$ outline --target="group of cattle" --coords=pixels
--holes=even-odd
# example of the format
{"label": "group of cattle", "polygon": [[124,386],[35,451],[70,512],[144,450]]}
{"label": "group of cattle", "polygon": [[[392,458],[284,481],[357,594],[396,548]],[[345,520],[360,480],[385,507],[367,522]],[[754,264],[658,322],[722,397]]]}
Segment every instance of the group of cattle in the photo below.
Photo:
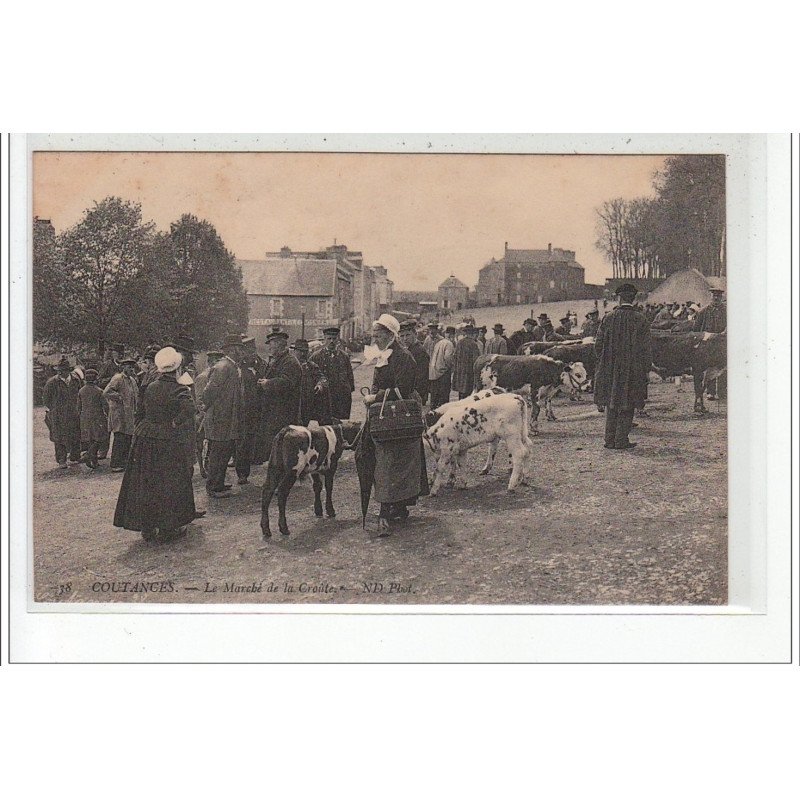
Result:
{"label": "group of cattle", "polygon": [[[529,434],[538,432],[538,416],[543,403],[547,420],[555,420],[550,402],[561,390],[572,396],[591,389],[597,363],[593,340],[587,339],[573,343],[553,344],[533,342],[526,346],[524,354],[515,356],[493,355],[479,356],[474,365],[476,393],[466,398],[448,403],[428,412],[424,440],[434,456],[434,474],[430,495],[435,496],[444,485],[453,484],[464,489],[463,458],[467,451],[485,443],[489,446],[488,458],[480,474],[487,474],[492,467],[499,443],[503,441],[509,453],[512,467],[508,487],[510,493],[531,474],[532,444]],[[267,539],[270,535],[268,507],[276,491],[278,496],[280,532],[288,535],[285,510],[289,490],[299,477],[311,474],[315,493],[314,511],[319,518],[323,515],[321,492],[324,480],[326,495],[325,511],[330,518],[335,516],[332,500],[334,474],[343,451],[352,447],[361,429],[360,423],[347,421],[333,426],[289,426],[277,435],[273,445],[262,495],[262,534]],[[677,335],[654,333],[652,337],[653,371],[663,378],[693,374],[695,389],[695,411],[704,411],[703,395],[706,384],[726,369],[726,334],[686,333]]]}

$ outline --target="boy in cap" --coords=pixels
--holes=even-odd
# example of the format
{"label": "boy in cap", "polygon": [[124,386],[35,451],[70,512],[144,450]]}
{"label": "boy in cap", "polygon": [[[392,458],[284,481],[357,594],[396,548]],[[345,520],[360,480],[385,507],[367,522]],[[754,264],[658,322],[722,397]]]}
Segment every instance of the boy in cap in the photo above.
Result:
{"label": "boy in cap", "polygon": [[331,400],[331,407],[332,415],[341,420],[346,420],[350,418],[352,399],[352,394],[355,389],[354,375],[348,354],[339,346],[339,339],[340,329],[334,325],[323,329],[324,345],[311,356],[311,360],[321,369],[328,381]]}
{"label": "boy in cap", "polygon": [[78,413],[80,420],[81,440],[86,443],[85,463],[89,469],[94,470],[98,467],[98,450],[108,431],[108,420],[107,416],[108,404],[101,389],[97,386],[98,370],[88,367],[85,372],[85,385],[78,391],[77,406]]}
{"label": "boy in cap", "polygon": [[66,358],[62,357],[56,368],[56,374],[47,381],[43,389],[43,403],[46,408],[45,422],[50,432],[50,440],[54,443],[56,460],[60,468],[67,468],[67,456],[73,464],[80,463],[81,457],[80,428],[80,420],[77,409],[77,398],[80,387],[79,382],[71,377],[72,367]]}

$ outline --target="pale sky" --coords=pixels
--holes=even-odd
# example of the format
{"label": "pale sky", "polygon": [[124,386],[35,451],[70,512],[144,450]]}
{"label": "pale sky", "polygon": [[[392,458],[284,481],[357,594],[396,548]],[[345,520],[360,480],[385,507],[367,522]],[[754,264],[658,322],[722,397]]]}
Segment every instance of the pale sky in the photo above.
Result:
{"label": "pale sky", "polygon": [[586,282],[601,283],[611,274],[610,266],[595,248],[595,208],[608,198],[653,195],[651,177],[665,162],[661,156],[623,156],[252,153],[64,153],[38,152],[34,154],[34,215],[51,219],[58,233],[75,223],[92,203],[112,194],[141,203],[143,216],[164,231],[185,212],[211,221],[229,249],[242,259],[257,259],[286,245],[297,251],[320,249],[336,241],[363,252],[365,264],[386,266],[396,289],[434,290],[451,273],[473,288],[484,263],[503,256],[504,242],[517,249],[559,247],[576,251],[576,259],[586,270]]}

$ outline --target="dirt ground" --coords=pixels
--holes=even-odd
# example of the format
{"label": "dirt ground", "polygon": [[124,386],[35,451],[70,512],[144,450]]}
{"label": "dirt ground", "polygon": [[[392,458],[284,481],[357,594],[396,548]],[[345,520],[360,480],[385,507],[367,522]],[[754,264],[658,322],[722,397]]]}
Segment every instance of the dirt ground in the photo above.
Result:
{"label": "dirt ground", "polygon": [[[608,451],[602,448],[603,418],[587,398],[582,403],[556,400],[557,422],[540,421],[541,432],[534,440],[536,470],[530,486],[508,494],[505,452],[501,446],[493,475],[478,475],[486,450],[481,447],[468,454],[468,490],[446,489],[437,498],[423,498],[407,522],[386,538],[378,538],[375,503],[362,531],[353,454],[346,453],[337,472],[334,494],[337,518],[318,520],[313,514],[311,480],[294,485],[288,504],[289,538],[276,533],[277,505],[272,506],[274,538],[264,544],[259,530],[260,492],[265,467],[254,468],[250,484],[239,488],[233,498],[209,500],[197,472],[194,481],[197,506],[209,513],[192,525],[184,538],[168,543],[145,543],[139,534],[114,528],[111,522],[122,475],[110,473],[107,460],[95,474],[82,465],[57,469],[40,408],[34,410],[34,544],[35,600],[42,601],[196,603],[577,604],[725,604],[727,595],[727,447],[725,406],[711,401],[707,417],[693,415],[691,386],[653,383],[649,411],[631,437],[640,444],[632,451]],[[356,369],[356,386],[368,385],[372,368]],[[363,417],[363,405],[354,400],[354,414]]]}

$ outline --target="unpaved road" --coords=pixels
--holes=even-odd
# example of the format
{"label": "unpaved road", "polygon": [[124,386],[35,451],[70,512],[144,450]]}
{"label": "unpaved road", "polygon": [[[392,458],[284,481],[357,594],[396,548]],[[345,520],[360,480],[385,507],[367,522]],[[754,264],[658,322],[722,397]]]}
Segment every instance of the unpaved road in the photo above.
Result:
{"label": "unpaved road", "polygon": [[[374,503],[366,532],[361,528],[356,474],[352,454],[346,454],[337,473],[334,496],[338,518],[319,520],[313,516],[311,481],[296,484],[289,499],[289,538],[276,533],[267,545],[260,539],[259,516],[264,467],[255,468],[250,483],[230,499],[207,500],[199,474],[194,477],[198,509],[209,509],[206,517],[190,526],[187,537],[170,543],[145,544],[139,534],[114,528],[111,523],[122,474],[110,474],[107,460],[95,474],[80,466],[57,470],[40,409],[34,409],[34,539],[35,599],[41,601],[200,603],[577,604],[725,604],[727,595],[727,447],[725,406],[710,402],[707,417],[693,415],[691,388],[659,383],[651,386],[650,417],[639,419],[636,450],[619,452],[602,449],[603,418],[587,400],[579,404],[556,401],[557,422],[540,421],[541,433],[534,441],[536,472],[531,485],[509,496],[502,447],[492,476],[477,475],[486,451],[482,447],[468,455],[468,489],[421,500],[407,523],[387,538],[378,538]],[[372,369],[357,369],[357,387],[368,384]]]}

